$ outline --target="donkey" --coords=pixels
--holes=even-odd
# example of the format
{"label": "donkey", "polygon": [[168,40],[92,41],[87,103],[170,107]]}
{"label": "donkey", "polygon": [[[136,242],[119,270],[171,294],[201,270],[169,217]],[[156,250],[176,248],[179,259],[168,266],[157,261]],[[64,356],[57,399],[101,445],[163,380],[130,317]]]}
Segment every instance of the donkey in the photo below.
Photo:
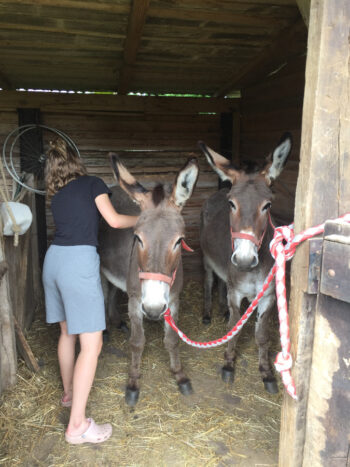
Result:
{"label": "donkey", "polygon": [[[290,153],[292,145],[292,136],[287,132],[282,137],[279,143],[267,159],[264,167],[260,169],[255,166],[245,170],[236,170],[228,160],[201,142],[198,143],[209,163],[222,181],[228,181],[232,183],[231,189],[224,188],[207,199],[201,211],[201,221],[200,242],[202,250],[205,273],[204,293],[205,297],[203,321],[210,322],[211,312],[213,273],[227,285],[227,303],[229,310],[228,328],[231,329],[240,317],[240,308],[243,299],[253,300],[260,290],[274,262],[269,250],[269,244],[273,236],[274,228],[270,213],[272,198],[271,185],[282,171]],[[266,390],[272,394],[279,391],[268,357],[269,339],[269,323],[275,300],[274,288],[271,284],[258,305],[255,337],[259,352],[259,369]],[[234,382],[234,364],[236,356],[236,346],[238,335],[229,341],[225,356],[225,363],[222,369],[222,379],[227,382]]]}
{"label": "donkey", "polygon": [[[128,293],[128,313],[130,318],[131,334],[130,338],[131,358],[128,383],[125,394],[126,403],[132,407],[137,403],[139,396],[140,365],[145,342],[143,319],[160,320],[169,307],[174,320],[178,319],[179,297],[183,283],[181,248],[187,247],[184,241],[185,233],[185,226],[181,213],[182,208],[193,192],[199,173],[197,159],[191,157],[177,175],[173,186],[169,191],[162,185],[158,185],[151,191],[144,188],[128,171],[115,154],[111,154],[112,166],[120,185],[112,188],[112,202],[118,212],[125,214],[136,214],[134,201],[141,211],[138,221],[134,229],[112,229],[105,222],[101,228],[99,240],[100,245],[101,271],[107,280],[116,287]],[[174,375],[181,393],[185,395],[192,393],[191,382],[184,372],[180,361],[178,345],[179,341],[177,334],[165,322],[165,331],[164,344],[170,355],[170,368]]]}

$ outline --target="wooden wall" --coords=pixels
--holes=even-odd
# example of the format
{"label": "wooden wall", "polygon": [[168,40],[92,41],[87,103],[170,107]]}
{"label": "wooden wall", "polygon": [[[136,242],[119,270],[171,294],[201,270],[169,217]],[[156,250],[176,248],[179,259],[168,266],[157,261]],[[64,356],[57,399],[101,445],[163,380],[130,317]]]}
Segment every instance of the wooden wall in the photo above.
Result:
{"label": "wooden wall", "polygon": [[302,110],[305,78],[305,61],[306,57],[302,56],[289,61],[280,71],[262,80],[257,84],[242,90],[241,107],[240,138],[240,159],[264,159],[276,145],[284,132],[289,131],[293,137],[293,146],[291,154],[285,168],[280,177],[275,183],[274,189],[276,193],[273,209],[274,214],[281,222],[288,223],[293,219],[294,211],[294,200],[298,173],[301,131]]}
{"label": "wooden wall", "polygon": [[[184,253],[185,272],[188,278],[199,278],[202,272],[199,245],[200,208],[208,195],[217,189],[218,179],[197,147],[197,141],[202,140],[215,149],[220,151],[221,125],[221,110],[230,113],[231,109],[225,100],[215,99],[214,109],[211,99],[192,99],[130,98],[120,97],[120,100],[105,96],[50,95],[38,93],[4,93],[4,110],[1,114],[1,122],[0,145],[11,130],[18,126],[17,108],[38,108],[40,112],[40,120],[42,124],[61,130],[74,140],[90,173],[100,176],[107,184],[114,181],[107,154],[110,150],[118,153],[131,172],[141,183],[150,188],[157,182],[172,183],[175,179],[177,172],[184,164],[189,156],[197,156],[200,164],[200,175],[194,194],[183,210],[186,226],[187,241],[195,250],[194,254]],[[52,240],[53,224],[49,206],[47,206],[48,241]],[[44,134],[44,152],[53,133]],[[120,102],[119,108],[114,102]]]}
{"label": "wooden wall", "polygon": [[[200,209],[206,197],[217,188],[217,178],[208,165],[204,157],[198,150],[196,145],[198,140],[204,140],[210,145],[218,149],[220,140],[220,114],[200,115],[130,115],[86,113],[75,115],[44,112],[42,116],[43,124],[60,129],[72,138],[78,147],[89,173],[99,176],[108,184],[115,182],[107,153],[113,151],[119,154],[123,162],[140,183],[151,189],[157,182],[172,183],[175,179],[177,172],[184,164],[189,156],[198,156],[200,164],[200,175],[194,194],[183,210],[186,227],[187,242],[197,251],[191,255],[184,253],[184,266],[189,280],[192,276],[196,278],[201,274],[199,243],[199,223]],[[52,217],[48,208],[47,215],[49,241],[52,237],[53,231]]]}

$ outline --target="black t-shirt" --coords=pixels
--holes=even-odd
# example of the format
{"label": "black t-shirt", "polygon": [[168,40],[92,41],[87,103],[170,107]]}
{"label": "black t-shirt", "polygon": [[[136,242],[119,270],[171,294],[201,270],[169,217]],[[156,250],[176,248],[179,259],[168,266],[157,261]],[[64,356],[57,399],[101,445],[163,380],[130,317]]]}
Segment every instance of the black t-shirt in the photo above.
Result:
{"label": "black t-shirt", "polygon": [[100,215],[95,202],[95,198],[103,193],[110,194],[112,193],[102,179],[94,176],[81,176],[76,179],[71,181],[57,192],[52,198],[51,207],[52,212],[56,229],[53,244],[66,246],[81,245],[87,245],[98,246],[98,228]]}

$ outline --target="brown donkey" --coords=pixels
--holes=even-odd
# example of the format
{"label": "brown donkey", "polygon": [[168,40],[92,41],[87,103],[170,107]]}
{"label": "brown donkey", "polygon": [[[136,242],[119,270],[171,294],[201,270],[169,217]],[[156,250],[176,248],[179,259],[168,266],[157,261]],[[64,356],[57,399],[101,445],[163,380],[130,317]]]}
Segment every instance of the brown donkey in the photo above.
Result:
{"label": "brown donkey", "polygon": [[[189,159],[185,166],[179,171],[172,189],[167,191],[162,184],[149,191],[139,184],[120,162],[114,153],[111,157],[112,166],[120,185],[112,188],[112,202],[119,212],[125,214],[137,214],[136,201],[141,211],[139,219],[134,229],[111,229],[105,222],[101,228],[99,240],[100,246],[101,272],[112,285],[128,293],[128,310],[131,327],[130,345],[131,349],[131,363],[125,397],[128,405],[136,405],[139,395],[140,364],[145,343],[143,319],[160,320],[169,307],[175,322],[178,318],[179,298],[183,283],[181,249],[184,245],[185,226],[181,213],[182,208],[193,192],[198,176],[198,164],[195,158]],[[177,334],[164,322],[165,328],[164,344],[170,354],[170,366],[182,394],[188,394],[192,392],[191,384],[184,372],[180,361],[178,345],[179,341]],[[124,194],[121,188],[129,195]]]}
{"label": "brown donkey", "polygon": [[[230,181],[232,185],[231,190],[223,189],[212,195],[204,204],[201,214],[201,230],[200,237],[205,273],[204,295],[205,299],[203,322],[210,323],[211,315],[213,272],[217,275],[220,282],[227,285],[227,303],[229,310],[229,319],[228,328],[231,329],[239,319],[242,299],[253,300],[261,288],[274,262],[269,250],[269,244],[273,236],[273,223],[270,216],[272,196],[271,185],[282,171],[292,148],[292,137],[287,132],[267,160],[266,165],[260,170],[236,170],[228,160],[211,149],[201,142],[199,144],[209,163],[223,181]],[[276,394],[278,387],[268,358],[269,338],[269,322],[275,299],[273,282],[258,304],[255,336],[259,351],[259,367],[266,391]],[[225,354],[225,364],[222,370],[223,381],[233,381],[237,335],[228,344]]]}

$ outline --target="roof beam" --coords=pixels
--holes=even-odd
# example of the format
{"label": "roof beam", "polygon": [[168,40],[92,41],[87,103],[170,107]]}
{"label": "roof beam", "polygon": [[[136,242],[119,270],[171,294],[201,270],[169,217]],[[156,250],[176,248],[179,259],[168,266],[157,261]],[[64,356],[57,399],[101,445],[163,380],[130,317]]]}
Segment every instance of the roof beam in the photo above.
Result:
{"label": "roof beam", "polygon": [[215,93],[215,97],[222,97],[230,93],[231,91],[239,89],[244,85],[250,84],[255,81],[255,82],[266,73],[272,72],[276,67],[280,65],[279,60],[282,60],[286,58],[286,51],[289,55],[294,46],[299,47],[296,38],[300,38],[300,34],[305,32],[305,25],[302,19],[299,17],[292,25],[286,29],[275,39],[273,43],[266,47],[257,54],[257,58],[251,61],[231,75],[230,80]]}
{"label": "roof beam", "polygon": [[179,20],[184,21],[194,21],[233,25],[246,26],[253,26],[262,27],[277,26],[282,24],[286,24],[288,20],[278,18],[238,14],[227,11],[219,10],[215,10],[215,13],[211,10],[203,8],[193,9],[195,8],[164,8],[151,5],[149,16],[154,18]]}
{"label": "roof beam", "polygon": [[140,45],[143,31],[149,6],[150,0],[133,0],[130,13],[126,39],[124,49],[124,63],[120,72],[118,91],[119,94],[126,94],[130,83],[133,70],[132,71],[132,66],[135,62]]}

